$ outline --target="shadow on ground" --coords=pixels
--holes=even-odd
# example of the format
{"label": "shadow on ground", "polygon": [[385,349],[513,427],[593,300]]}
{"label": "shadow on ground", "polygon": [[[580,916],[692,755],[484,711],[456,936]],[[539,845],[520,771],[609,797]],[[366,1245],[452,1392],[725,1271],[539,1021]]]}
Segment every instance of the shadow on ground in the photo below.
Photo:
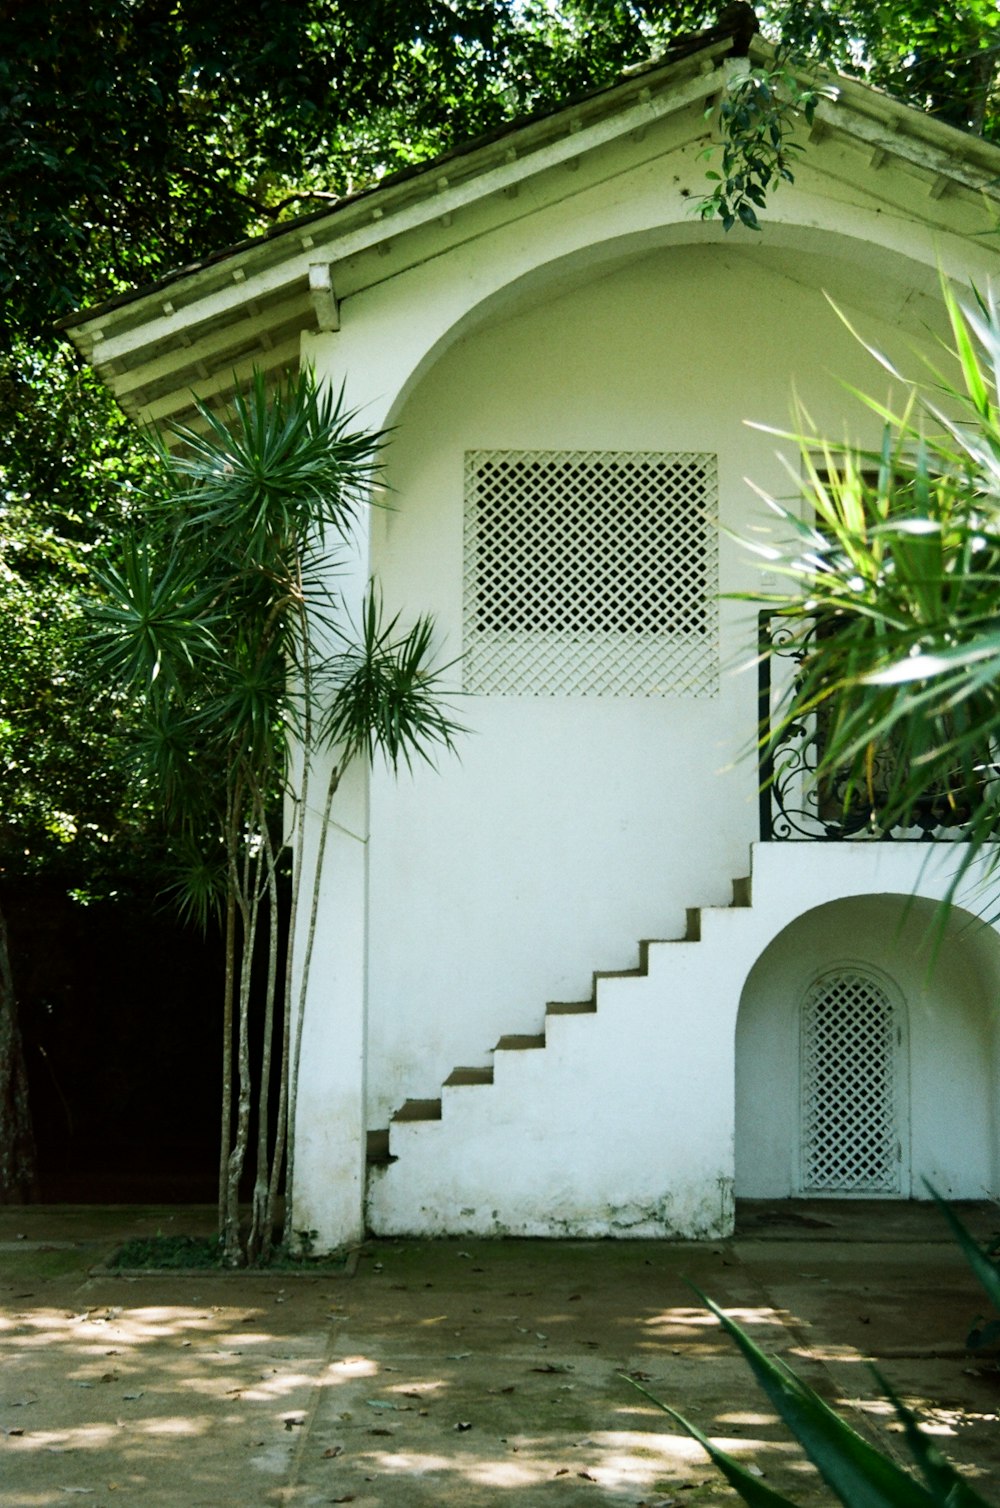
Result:
{"label": "shadow on ground", "polygon": [[[354,1503],[357,1508],[560,1504],[709,1505],[737,1502],[695,1446],[622,1377],[629,1375],[682,1411],[761,1474],[766,1484],[808,1505],[829,1501],[687,1282],[697,1283],[846,1411],[854,1425],[894,1452],[900,1443],[865,1361],[874,1358],[987,1497],[1000,1502],[1000,1439],[995,1410],[998,1376],[991,1363],[967,1355],[961,1342],[982,1301],[934,1211],[923,1205],[747,1205],[734,1241],[699,1245],[644,1242],[388,1241],[367,1245],[354,1277],[231,1274],[127,1278],[91,1273],[128,1236],[211,1229],[211,1210],[40,1208],[0,1211],[0,1499],[5,1508],[40,1508],[78,1495],[94,1507]],[[970,1212],[986,1235],[993,1217],[985,1208]]]}

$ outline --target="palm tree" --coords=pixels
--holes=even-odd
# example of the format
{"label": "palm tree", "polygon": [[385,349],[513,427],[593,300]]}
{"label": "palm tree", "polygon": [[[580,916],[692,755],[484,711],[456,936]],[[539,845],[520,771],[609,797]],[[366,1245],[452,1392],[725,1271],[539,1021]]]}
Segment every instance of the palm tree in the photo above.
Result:
{"label": "palm tree", "polygon": [[[432,624],[422,616],[407,630],[385,616],[377,589],[371,586],[357,627],[348,622],[334,587],[333,547],[345,540],[377,474],[383,436],[353,428],[354,416],[307,371],[272,393],[259,372],[223,418],[199,404],[199,428],[175,427],[171,448],[157,443],[159,488],[149,499],[143,533],[125,544],[120,563],[95,574],[99,597],[92,610],[95,669],[139,699],[139,776],[154,788],[171,822],[177,868],[172,894],[184,912],[202,922],[221,917],[225,941],[219,1228],[226,1263],[263,1262],[270,1256],[283,1171],[291,1185],[297,1060],[315,915],[301,968],[298,999],[291,1000],[296,903],[303,890],[301,826],[317,751],[336,750],[325,796],[326,815],[348,762],[382,754],[392,768],[452,747],[458,728],[438,699],[441,672],[430,668]],[[239,1187],[255,1125],[256,1151],[250,1228],[244,1244],[239,1221]],[[281,888],[291,864],[291,916],[282,921]],[[291,813],[289,831],[281,831],[281,808]]]}

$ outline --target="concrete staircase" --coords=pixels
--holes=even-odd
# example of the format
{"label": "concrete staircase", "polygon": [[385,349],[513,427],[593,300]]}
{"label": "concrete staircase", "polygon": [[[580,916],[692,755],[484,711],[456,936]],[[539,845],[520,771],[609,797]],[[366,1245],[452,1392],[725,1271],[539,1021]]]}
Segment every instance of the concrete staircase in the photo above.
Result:
{"label": "concrete staircase", "polygon": [[[439,1098],[406,1100],[387,1127],[368,1133],[369,1222],[377,1234],[453,1234],[602,1235],[616,1222],[621,1234],[723,1234],[731,1215],[731,1189],[721,1190],[712,1210],[682,1213],[676,1209],[676,1188],[668,1193],[662,1165],[635,1102],[642,1093],[642,1062],[657,1051],[656,1038],[669,1052],[666,1012],[656,1003],[664,993],[694,994],[704,931],[751,906],[751,879],[734,880],[730,907],[689,908],[682,938],[641,941],[636,968],[595,972],[589,1000],[548,1003],[540,1033],[501,1036],[493,1050],[492,1067],[456,1067],[444,1082]],[[690,1056],[691,1013],[673,1008],[675,1047]],[[539,1122],[539,1107],[551,1109],[554,1124]],[[645,1145],[629,1149],[629,1125]]]}

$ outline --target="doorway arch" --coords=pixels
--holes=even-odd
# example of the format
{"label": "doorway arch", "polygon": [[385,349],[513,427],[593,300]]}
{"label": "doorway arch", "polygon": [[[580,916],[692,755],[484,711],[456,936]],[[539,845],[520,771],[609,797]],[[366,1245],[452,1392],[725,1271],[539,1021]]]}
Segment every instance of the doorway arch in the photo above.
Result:
{"label": "doorway arch", "polygon": [[[1000,990],[1000,938],[992,927],[957,906],[941,929],[934,901],[895,894],[868,894],[829,901],[798,916],[773,938],[751,968],[742,990],[736,1032],[735,1158],[736,1192],[740,1198],[923,1196],[923,1178],[951,1198],[983,1198],[998,1185],[997,1073]],[[810,1096],[820,1107],[812,1120],[806,1108]],[[824,1068],[809,1067],[809,1054]]]}

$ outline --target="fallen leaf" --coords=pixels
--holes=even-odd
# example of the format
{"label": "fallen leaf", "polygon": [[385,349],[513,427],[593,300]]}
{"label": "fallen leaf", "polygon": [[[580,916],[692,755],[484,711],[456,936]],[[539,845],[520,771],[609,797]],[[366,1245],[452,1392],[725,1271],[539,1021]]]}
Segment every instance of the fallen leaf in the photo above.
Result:
{"label": "fallen leaf", "polygon": [[328,1459],[336,1458],[342,1454],[343,1450],[343,1446],[339,1445],[328,1447],[323,1453],[323,1458]]}
{"label": "fallen leaf", "polygon": [[391,1437],[393,1433],[390,1429],[382,1427],[374,1427],[367,1432],[372,1436]]}
{"label": "fallen leaf", "polygon": [[454,1360],[465,1360],[472,1356],[472,1352],[467,1351],[460,1353],[455,1353],[450,1355],[445,1359]]}
{"label": "fallen leaf", "polygon": [[123,1401],[136,1401],[142,1398],[144,1395],[143,1391],[133,1392],[122,1395]]}
{"label": "fallen leaf", "polygon": [[355,1494],[347,1494],[328,1500],[334,1504],[341,1504],[353,1502],[355,1501]]}
{"label": "fallen leaf", "polygon": [[21,1427],[14,1427],[10,1428],[4,1428],[3,1432],[5,1436],[12,1437],[22,1437],[26,1431]]}
{"label": "fallen leaf", "polygon": [[582,1479],[592,1482],[597,1482],[596,1478],[586,1470],[582,1470],[577,1473],[577,1476]]}
{"label": "fallen leaf", "polygon": [[533,1373],[550,1374],[564,1374],[574,1370],[570,1364],[548,1363],[547,1364],[536,1366],[530,1369]]}
{"label": "fallen leaf", "polygon": [[458,1421],[454,1427],[455,1431],[460,1432],[466,1432],[472,1429],[472,1423],[468,1421]]}
{"label": "fallen leaf", "polygon": [[304,1424],[304,1415],[296,1416],[285,1416],[283,1420],[284,1426],[286,1431],[291,1431],[293,1428],[300,1427]]}

